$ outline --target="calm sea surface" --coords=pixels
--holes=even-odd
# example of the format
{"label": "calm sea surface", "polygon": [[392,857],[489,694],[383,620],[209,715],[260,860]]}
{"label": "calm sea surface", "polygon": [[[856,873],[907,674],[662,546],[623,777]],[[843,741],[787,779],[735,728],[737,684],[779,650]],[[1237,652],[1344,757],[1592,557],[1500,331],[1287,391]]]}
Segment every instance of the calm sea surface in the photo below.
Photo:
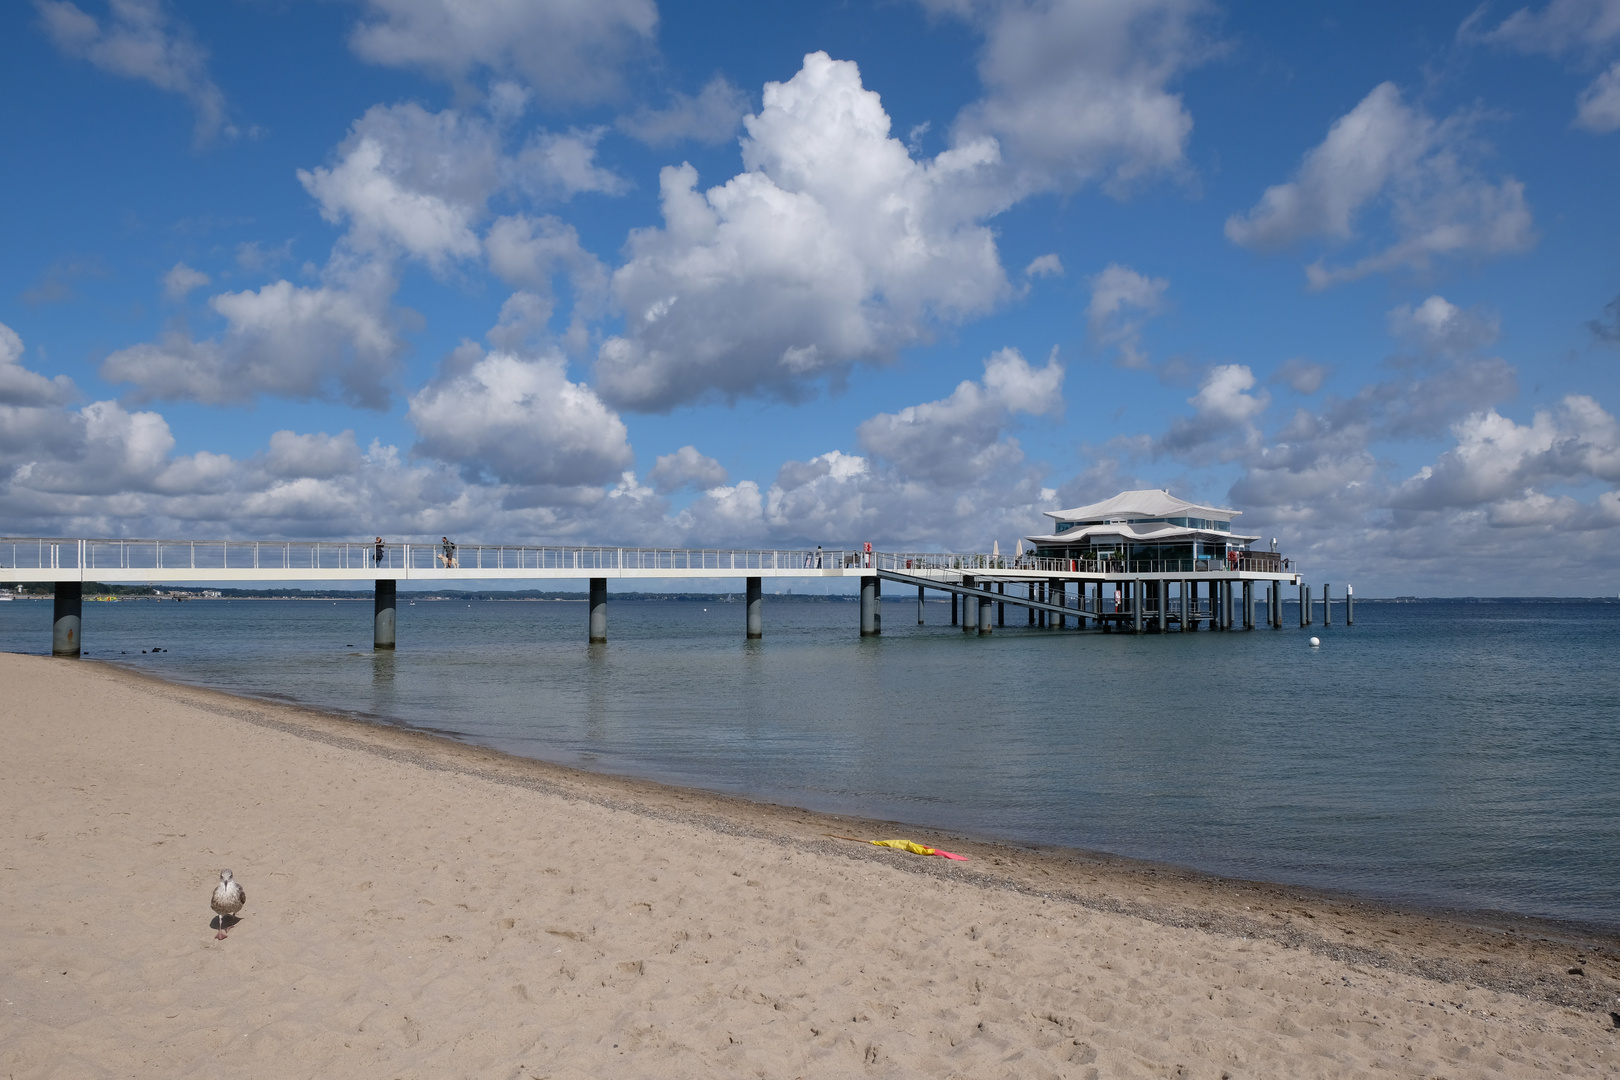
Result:
{"label": "calm sea surface", "polygon": [[[915,599],[885,602],[882,638],[860,640],[855,603],[766,603],[766,640],[744,642],[742,603],[611,601],[607,646],[585,644],[586,605],[576,602],[416,602],[400,594],[398,653],[372,653],[370,601],[86,602],[83,635],[89,653],[172,679],[443,731],[518,755],[838,812],[931,825],[979,836],[1065,845],[1178,863],[1217,873],[1318,886],[1403,902],[1532,914],[1620,928],[1620,603],[1359,604],[1355,628],[1335,627],[1139,636],[1029,630],[1009,607],[1009,627],[984,640],[948,626],[948,606],[929,603],[926,627],[915,626]],[[0,602],[0,650],[48,652],[49,601]]]}

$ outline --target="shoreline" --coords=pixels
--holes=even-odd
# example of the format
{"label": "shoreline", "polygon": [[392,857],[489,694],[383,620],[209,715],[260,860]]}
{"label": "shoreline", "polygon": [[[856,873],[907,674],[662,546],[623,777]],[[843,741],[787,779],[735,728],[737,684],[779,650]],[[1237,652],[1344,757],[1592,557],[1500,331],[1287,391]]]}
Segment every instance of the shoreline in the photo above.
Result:
{"label": "shoreline", "polygon": [[[1620,994],[1620,956],[1610,939],[1564,937],[1424,915],[1110,857],[1000,844],[566,768],[413,730],[175,683],[123,667],[0,653],[6,755],[0,755],[0,1071],[20,1077],[158,1072],[168,1076],[271,1075],[509,1076],[535,1080],[607,1076],[1116,1076],[1603,1075],[1620,1045],[1604,1002]],[[240,921],[217,941],[206,899],[224,866],[248,889]],[[829,836],[903,837],[969,856],[952,863]]]}
{"label": "shoreline", "polygon": [[[151,685],[209,696],[209,707],[237,719],[374,753],[400,750],[414,760],[494,782],[539,790],[613,809],[655,815],[678,805],[684,820],[727,834],[776,841],[820,842],[804,829],[906,836],[973,856],[973,867],[955,867],[929,859],[898,860],[882,850],[829,841],[826,850],[894,865],[910,873],[946,874],[984,885],[1180,928],[1196,928],[1233,937],[1270,940],[1329,958],[1446,982],[1468,982],[1566,1007],[1601,1012],[1620,1003],[1620,928],[1507,912],[1402,903],[1352,892],[1229,876],[1180,865],[1107,852],[982,836],[916,823],[840,814],[624,774],[575,767],[486,747],[454,729],[418,725],[398,718],[347,713],[289,699],[246,694],[164,678],[120,662],[90,658],[91,662]],[[1565,954],[1604,957],[1614,969],[1614,986],[1604,988],[1557,965]],[[1458,961],[1452,952],[1498,949],[1505,940],[1524,949],[1512,964],[1494,960],[1488,972]],[[388,740],[341,742],[345,733],[397,733],[408,741],[394,747]],[[1267,909],[1303,910],[1318,907],[1305,921],[1249,914]],[[284,712],[276,717],[245,714],[237,704],[256,704]],[[1331,916],[1337,936],[1312,925],[1320,915]]]}
{"label": "shoreline", "polygon": [[[268,704],[367,728],[413,733],[466,749],[476,749],[515,763],[531,763],[572,776],[648,786],[661,791],[707,797],[742,808],[773,809],[818,816],[834,824],[856,824],[925,833],[949,844],[974,844],[1056,861],[1113,867],[1119,872],[1174,877],[1189,883],[1204,882],[1212,889],[1260,890],[1284,899],[1476,927],[1486,933],[1504,933],[1551,941],[1582,943],[1620,957],[1620,926],[1508,911],[1398,900],[1353,890],[1241,877],[1176,863],[1105,851],[986,835],[910,821],[872,818],[776,802],[769,799],[668,782],[653,777],[578,767],[512,753],[479,743],[472,735],[451,728],[419,724],[397,717],[332,709],[300,701],[290,696],[260,695],[201,685],[150,673],[126,662],[91,656],[84,659],[161,685],[220,695],[227,699]],[[1250,932],[1273,937],[1262,925]],[[1559,1004],[1575,1004],[1559,996]]]}

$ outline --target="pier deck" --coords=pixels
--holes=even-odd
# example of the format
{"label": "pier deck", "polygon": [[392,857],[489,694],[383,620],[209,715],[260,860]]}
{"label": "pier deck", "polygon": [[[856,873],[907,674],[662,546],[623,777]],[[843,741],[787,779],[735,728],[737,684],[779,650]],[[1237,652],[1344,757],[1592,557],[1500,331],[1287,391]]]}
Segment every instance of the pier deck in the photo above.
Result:
{"label": "pier deck", "polygon": [[1300,585],[1304,612],[1309,610],[1309,590],[1281,556],[1263,551],[1215,565],[1208,560],[1074,560],[1021,557],[1009,561],[994,554],[899,553],[841,549],[694,549],[466,544],[334,542],[0,537],[0,585],[50,582],[56,586],[56,628],[53,649],[60,655],[78,655],[83,584],[236,584],[300,581],[331,583],[371,581],[376,594],[376,647],[393,648],[398,583],[589,580],[591,641],[606,641],[607,581],[745,579],[747,595],[747,635],[762,637],[763,579],[856,578],[860,583],[862,636],[881,633],[880,581],[918,588],[918,623],[923,621],[922,597],[929,588],[951,594],[953,625],[960,602],[963,629],[992,633],[992,605],[997,625],[1005,625],[1006,606],[1026,608],[1030,625],[1061,628],[1069,623],[1142,631],[1195,628],[1205,620],[1218,629],[1254,628],[1259,583],[1267,583],[1266,622],[1280,627],[1282,585]]}

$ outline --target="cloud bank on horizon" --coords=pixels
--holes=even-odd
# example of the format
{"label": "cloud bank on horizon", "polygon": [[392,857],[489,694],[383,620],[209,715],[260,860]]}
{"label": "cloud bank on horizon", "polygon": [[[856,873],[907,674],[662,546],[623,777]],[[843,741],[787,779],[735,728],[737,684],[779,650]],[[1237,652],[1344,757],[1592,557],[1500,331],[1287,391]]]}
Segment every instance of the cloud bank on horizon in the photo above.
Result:
{"label": "cloud bank on horizon", "polygon": [[1522,7],[1441,4],[1374,16],[1349,3],[1265,20],[1207,0],[928,0],[863,12],[807,4],[798,17],[707,21],[701,5],[420,0],[225,10],[168,0],[36,0],[1,14],[14,109],[5,129],[15,160],[0,301],[0,510],[12,535],[402,537],[696,546],[845,545],[983,550],[1044,528],[1042,513],[1142,486],[1232,506],[1308,570],[1370,594],[1620,592],[1606,552],[1620,536],[1619,209],[1605,183],[1620,158],[1620,0],[1558,0]]}

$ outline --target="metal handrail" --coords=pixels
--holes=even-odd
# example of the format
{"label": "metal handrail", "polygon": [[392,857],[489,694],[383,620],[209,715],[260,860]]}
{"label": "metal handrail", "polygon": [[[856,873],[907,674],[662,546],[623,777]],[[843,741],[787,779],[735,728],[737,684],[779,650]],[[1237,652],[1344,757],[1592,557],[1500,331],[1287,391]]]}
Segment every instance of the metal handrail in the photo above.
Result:
{"label": "metal handrail", "polygon": [[1026,555],[1012,559],[987,553],[876,552],[853,549],[703,549],[544,545],[452,544],[447,552],[444,543],[386,543],[378,560],[374,542],[299,540],[283,541],[0,537],[0,569],[153,570],[423,570],[446,569],[506,571],[539,570],[737,571],[741,575],[756,570],[879,569],[897,571],[990,571],[1104,574],[1222,574],[1234,572],[1293,573],[1279,554],[1267,552],[1241,556],[1235,560],[1189,560],[1054,559]]}

